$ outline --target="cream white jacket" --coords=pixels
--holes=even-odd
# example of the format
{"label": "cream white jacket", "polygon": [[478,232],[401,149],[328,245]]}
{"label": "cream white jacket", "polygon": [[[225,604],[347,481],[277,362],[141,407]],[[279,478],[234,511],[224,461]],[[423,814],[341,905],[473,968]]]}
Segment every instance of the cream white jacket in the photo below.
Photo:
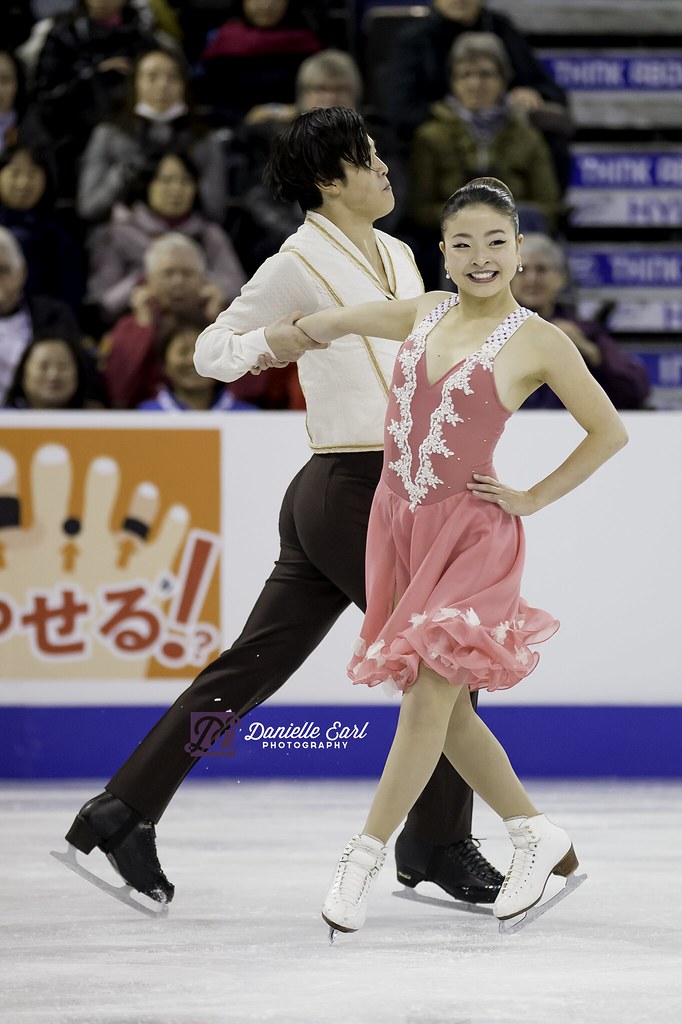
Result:
{"label": "cream white jacket", "polygon": [[[325,217],[309,212],[302,227],[283,244],[281,251],[266,261],[242,290],[241,295],[198,337],[194,360],[199,374],[228,382],[240,378],[255,365],[260,355],[269,352],[263,328],[282,315],[299,309],[303,315],[334,306],[348,306],[372,301],[410,298],[423,292],[423,283],[409,247],[377,229],[376,237],[390,289],[387,293],[371,265],[349,239]],[[298,362],[298,371],[307,406],[307,427],[311,448],[317,452],[345,452],[382,449],[384,421],[390,383],[399,343],[391,340],[350,335],[336,340],[328,349],[306,352]]]}

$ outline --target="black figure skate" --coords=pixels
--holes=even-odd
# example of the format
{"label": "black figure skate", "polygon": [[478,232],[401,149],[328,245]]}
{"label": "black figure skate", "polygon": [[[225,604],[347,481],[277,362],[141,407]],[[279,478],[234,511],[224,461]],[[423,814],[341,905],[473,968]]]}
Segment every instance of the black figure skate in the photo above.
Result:
{"label": "black figure skate", "polygon": [[[69,846],[64,854],[51,850],[51,855],[62,864],[95,886],[121,902],[148,916],[156,917],[165,916],[174,894],[174,887],[167,879],[160,865],[156,850],[154,824],[111,794],[105,792],[87,802],[78,813],[66,837]],[[95,846],[100,849],[126,884],[117,887],[100,878],[83,867],[76,858],[76,851],[89,855]],[[147,906],[132,896],[133,890],[159,905],[157,909]]]}

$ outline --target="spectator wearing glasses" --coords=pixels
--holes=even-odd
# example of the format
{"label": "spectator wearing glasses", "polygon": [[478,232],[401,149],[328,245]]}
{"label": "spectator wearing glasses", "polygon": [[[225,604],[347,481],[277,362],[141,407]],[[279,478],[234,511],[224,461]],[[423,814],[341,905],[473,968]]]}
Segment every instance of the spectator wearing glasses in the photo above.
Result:
{"label": "spectator wearing glasses", "polygon": [[508,104],[516,110],[525,112],[535,127],[542,131],[551,150],[558,178],[563,188],[567,184],[570,168],[568,140],[574,131],[567,107],[567,97],[535,55],[524,35],[505,14],[489,9],[485,0],[433,0],[431,14],[422,18],[416,18],[401,31],[392,48],[387,68],[386,109],[387,116],[403,140],[409,142],[416,128],[429,118],[431,105],[447,93],[449,85],[448,55],[457,39],[464,32],[488,32],[496,36],[502,44],[511,68],[508,92]]}
{"label": "spectator wearing glasses", "polygon": [[530,124],[526,115],[509,104],[508,96],[511,68],[501,41],[491,33],[464,33],[457,38],[450,55],[450,89],[444,97],[432,106],[430,118],[417,129],[412,140],[410,163],[410,213],[420,235],[420,250],[425,269],[440,263],[435,260],[440,229],[440,213],[449,196],[475,177],[494,176],[504,180],[512,192],[517,206],[522,231],[552,229],[559,208],[560,190],[550,152],[539,131]]}

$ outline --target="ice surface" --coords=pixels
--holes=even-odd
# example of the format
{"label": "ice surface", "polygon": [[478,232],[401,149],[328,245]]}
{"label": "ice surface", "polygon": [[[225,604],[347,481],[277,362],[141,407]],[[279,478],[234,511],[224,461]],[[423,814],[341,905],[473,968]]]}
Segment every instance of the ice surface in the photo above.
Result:
{"label": "ice surface", "polygon": [[[361,827],[373,790],[372,782],[190,782],[181,788],[157,830],[160,859],[177,892],[167,918],[151,921],[87,884],[48,856],[50,848],[65,849],[62,837],[83,801],[103,788],[99,783],[4,784],[0,788],[2,831],[0,854],[0,1019],[8,1024],[239,1024],[338,1024],[678,1024],[682,1019],[682,783],[531,782],[529,788],[538,806],[570,831],[588,883],[517,936],[498,935],[494,919],[393,897],[397,885],[391,859],[378,880],[365,928],[355,935],[338,935],[332,948],[319,909],[342,846]],[[512,849],[501,825],[489,810],[477,802],[475,828],[490,859],[504,871]],[[81,862],[121,884],[103,856],[96,851]],[[442,896],[437,888],[423,885],[417,891]]]}

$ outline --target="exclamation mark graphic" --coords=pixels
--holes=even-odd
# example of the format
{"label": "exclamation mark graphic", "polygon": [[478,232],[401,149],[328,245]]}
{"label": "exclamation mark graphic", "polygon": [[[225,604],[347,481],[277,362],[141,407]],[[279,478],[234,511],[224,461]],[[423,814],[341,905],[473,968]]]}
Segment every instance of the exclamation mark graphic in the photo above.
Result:
{"label": "exclamation mark graphic", "polygon": [[[169,632],[180,636],[172,636],[163,643],[158,659],[170,667],[196,660],[188,657],[188,647],[192,645],[192,632],[207,592],[219,554],[220,542],[216,535],[198,530],[192,530],[187,539],[178,576],[178,587],[169,610],[167,620]],[[212,641],[212,628],[205,627],[208,636]]]}

